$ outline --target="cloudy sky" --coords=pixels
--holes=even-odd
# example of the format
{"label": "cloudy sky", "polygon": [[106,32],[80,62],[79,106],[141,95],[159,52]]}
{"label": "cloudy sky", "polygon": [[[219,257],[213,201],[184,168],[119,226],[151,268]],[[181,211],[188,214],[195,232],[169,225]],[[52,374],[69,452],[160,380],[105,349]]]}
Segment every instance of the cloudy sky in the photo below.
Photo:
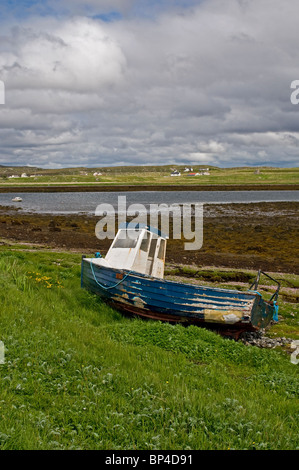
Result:
{"label": "cloudy sky", "polygon": [[299,37],[298,30],[299,0],[69,0],[1,0],[0,21],[0,79],[5,85],[5,104],[0,104],[0,165],[31,165],[47,168],[82,166],[189,164],[204,164],[225,167],[252,165],[299,166],[299,106],[291,102],[291,82],[299,79]]}

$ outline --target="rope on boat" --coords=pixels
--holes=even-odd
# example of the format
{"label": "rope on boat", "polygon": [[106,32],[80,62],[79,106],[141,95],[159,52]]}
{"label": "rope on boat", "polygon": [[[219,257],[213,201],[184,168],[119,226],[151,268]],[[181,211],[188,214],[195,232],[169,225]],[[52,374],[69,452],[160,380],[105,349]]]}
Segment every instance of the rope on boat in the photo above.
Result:
{"label": "rope on boat", "polygon": [[106,289],[106,290],[111,289],[116,287],[126,279],[133,271],[128,272],[121,280],[114,285],[112,286],[105,286],[103,285],[97,280],[94,272],[93,265],[92,261],[91,260],[90,267],[91,265],[91,270],[95,281],[101,288]]}
{"label": "rope on boat", "polygon": [[273,321],[278,322],[278,313],[279,307],[276,301],[273,301],[274,308],[275,310],[273,314]]}

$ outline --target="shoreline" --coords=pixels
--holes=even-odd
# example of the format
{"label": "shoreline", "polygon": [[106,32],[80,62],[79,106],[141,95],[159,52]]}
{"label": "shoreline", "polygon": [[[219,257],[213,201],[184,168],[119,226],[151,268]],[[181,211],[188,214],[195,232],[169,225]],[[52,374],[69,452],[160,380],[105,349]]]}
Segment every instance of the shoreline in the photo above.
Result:
{"label": "shoreline", "polygon": [[113,192],[119,192],[123,191],[127,192],[132,191],[287,191],[285,190],[292,191],[299,190],[299,184],[241,184],[225,184],[221,185],[217,184],[176,184],[171,185],[167,184],[163,185],[159,184],[137,184],[133,185],[127,184],[126,185],[118,184],[113,185],[104,183],[102,184],[97,183],[83,184],[55,184],[53,183],[28,185],[20,183],[19,185],[0,185],[0,193],[11,193],[16,192],[20,193],[33,192]]}

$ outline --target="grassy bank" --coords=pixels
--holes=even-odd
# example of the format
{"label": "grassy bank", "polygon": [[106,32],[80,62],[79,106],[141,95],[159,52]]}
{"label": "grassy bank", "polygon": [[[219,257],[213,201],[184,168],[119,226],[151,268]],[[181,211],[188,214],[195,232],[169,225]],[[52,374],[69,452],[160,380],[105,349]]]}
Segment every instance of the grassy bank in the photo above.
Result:
{"label": "grassy bank", "polygon": [[295,449],[298,445],[297,425],[298,367],[290,362],[290,355],[284,350],[265,350],[223,338],[207,330],[125,318],[80,287],[80,255],[32,250],[5,246],[0,249],[1,308],[0,313],[0,339],[5,345],[5,363],[0,365],[0,449],[7,449],[284,449]]}

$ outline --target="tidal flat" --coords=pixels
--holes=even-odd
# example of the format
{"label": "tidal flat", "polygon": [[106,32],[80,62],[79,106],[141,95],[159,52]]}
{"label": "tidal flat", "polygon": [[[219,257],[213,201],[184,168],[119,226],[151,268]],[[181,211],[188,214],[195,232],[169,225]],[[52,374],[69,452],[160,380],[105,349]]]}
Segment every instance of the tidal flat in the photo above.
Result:
{"label": "tidal flat", "polygon": [[[208,204],[204,206],[203,227],[203,244],[200,250],[184,250],[184,239],[175,239],[171,237],[172,230],[170,226],[170,238],[167,245],[166,262],[172,264],[180,264],[193,265],[199,268],[206,266],[247,269],[260,269],[267,271],[299,274],[299,243],[298,234],[299,202],[262,202],[261,203],[231,204]],[[99,251],[103,254],[107,252],[112,240],[98,240],[95,234],[96,217],[82,213],[67,215],[28,213],[10,206],[0,208],[0,237],[3,241],[26,242],[38,244],[54,249],[72,250],[87,254]]]}

